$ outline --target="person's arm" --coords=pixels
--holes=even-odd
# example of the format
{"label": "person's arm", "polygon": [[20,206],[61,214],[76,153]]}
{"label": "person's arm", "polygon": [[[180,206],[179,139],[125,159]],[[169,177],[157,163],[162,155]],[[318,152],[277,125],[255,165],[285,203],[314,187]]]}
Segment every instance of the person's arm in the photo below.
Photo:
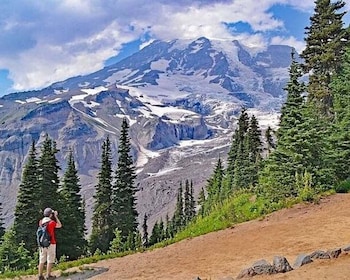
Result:
{"label": "person's arm", "polygon": [[56,211],[54,211],[55,221],[56,219],[56,224],[55,228],[61,228],[62,226],[62,225],[58,217],[58,212]]}

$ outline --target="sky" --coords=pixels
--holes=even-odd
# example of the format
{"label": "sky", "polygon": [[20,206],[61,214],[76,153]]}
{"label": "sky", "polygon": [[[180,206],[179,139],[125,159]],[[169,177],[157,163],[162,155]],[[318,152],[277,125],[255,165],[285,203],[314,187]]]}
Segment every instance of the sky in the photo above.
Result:
{"label": "sky", "polygon": [[[149,0],[0,0],[0,96],[8,93],[42,88],[74,76],[88,74],[101,69],[118,61],[137,51],[155,40],[196,39],[203,36],[210,39],[239,40],[243,45],[262,49],[271,44],[285,44],[295,47],[300,53],[304,47],[305,28],[310,22],[309,18],[314,13],[314,0]],[[348,3],[345,10],[349,10]],[[345,16],[345,23],[349,15]]]}

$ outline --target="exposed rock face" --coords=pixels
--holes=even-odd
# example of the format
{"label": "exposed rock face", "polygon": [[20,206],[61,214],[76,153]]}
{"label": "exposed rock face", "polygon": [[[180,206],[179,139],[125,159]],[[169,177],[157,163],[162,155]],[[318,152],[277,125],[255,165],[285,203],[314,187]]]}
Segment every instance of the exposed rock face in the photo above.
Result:
{"label": "exposed rock face", "polygon": [[111,140],[114,165],[116,162],[120,126],[123,117],[129,120],[133,156],[137,170],[138,202],[138,211],[142,220],[144,213],[148,213],[150,225],[161,216],[172,214],[180,181],[188,179],[193,181],[196,196],[209,177],[219,156],[224,160],[230,145],[231,135],[242,105],[261,113],[276,112],[280,107],[285,95],[282,89],[287,80],[291,48],[286,46],[274,46],[255,54],[236,41],[232,42],[212,41],[204,38],[186,42],[177,40],[169,42],[156,41],[139,52],[117,63],[89,75],[76,77],[60,82],[41,90],[9,94],[0,99],[0,201],[3,207],[3,215],[6,227],[13,222],[18,187],[28,151],[33,139],[39,147],[46,132],[55,141],[60,152],[56,156],[64,173],[69,148],[73,150],[88,211],[87,224],[89,229],[96,175],[100,167],[101,145],[108,134]]}

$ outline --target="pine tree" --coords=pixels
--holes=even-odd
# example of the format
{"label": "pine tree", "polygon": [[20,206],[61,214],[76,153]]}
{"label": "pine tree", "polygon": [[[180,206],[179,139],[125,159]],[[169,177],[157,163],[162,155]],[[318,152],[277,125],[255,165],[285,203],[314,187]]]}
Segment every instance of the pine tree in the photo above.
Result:
{"label": "pine tree", "polygon": [[295,177],[296,173],[304,173],[305,164],[300,164],[300,160],[303,159],[302,151],[304,150],[302,145],[306,144],[302,139],[301,127],[305,121],[305,112],[302,94],[305,88],[303,84],[298,81],[302,75],[300,64],[297,63],[294,56],[294,51],[292,51],[292,62],[289,71],[289,81],[285,89],[287,92],[287,99],[281,110],[281,114],[279,128],[277,132],[277,147],[266,160],[264,167],[260,175],[260,183],[273,199],[277,200],[284,197],[292,195],[296,195]]}
{"label": "pine tree", "polygon": [[333,103],[333,97],[329,87],[332,75],[338,72],[341,64],[342,56],[350,42],[349,31],[343,27],[343,18],[346,13],[339,11],[344,8],[345,4],[343,0],[332,2],[329,0],[316,0],[314,13],[310,18],[310,26],[306,27],[306,47],[301,55],[305,62],[304,67],[306,73],[310,73],[308,90],[309,94],[309,100],[316,103],[316,107],[320,109],[324,114],[328,115],[332,109]]}
{"label": "pine tree", "polygon": [[265,132],[266,147],[267,151],[267,156],[274,150],[276,146],[275,143],[273,136],[273,130],[269,125]]}
{"label": "pine tree", "polygon": [[123,240],[125,240],[130,233],[136,233],[138,224],[137,220],[138,214],[136,208],[136,192],[137,190],[134,184],[136,176],[132,158],[130,154],[131,148],[130,139],[128,133],[129,126],[126,119],[124,117],[122,124],[119,142],[118,151],[119,156],[118,161],[117,168],[115,172],[115,183],[113,187],[113,211],[115,214],[114,219],[115,219],[114,223],[121,231]]}
{"label": "pine tree", "polygon": [[143,232],[142,239],[142,243],[144,247],[148,247],[149,243],[148,232],[148,227],[147,222],[148,218],[146,214],[144,214],[144,217],[142,227]]}
{"label": "pine tree", "polygon": [[38,164],[35,145],[35,142],[33,141],[29,152],[27,161],[24,167],[20,184],[15,211],[14,230],[15,237],[17,244],[25,240],[25,248],[33,254],[37,248],[35,233],[38,227],[38,222],[41,216],[40,213],[41,206],[39,204],[40,192],[38,182]]}
{"label": "pine tree", "polygon": [[196,213],[196,204],[194,196],[194,192],[193,183],[191,180],[190,187],[190,209],[189,213],[190,215],[190,219],[193,219],[195,217]]}
{"label": "pine tree", "polygon": [[248,141],[248,146],[249,166],[247,170],[248,170],[249,174],[248,173],[249,179],[249,185],[253,185],[254,186],[257,184],[258,180],[258,174],[260,162],[262,157],[261,155],[262,151],[261,130],[260,130],[258,121],[254,115],[253,114],[250,120],[249,127],[247,135]]}
{"label": "pine tree", "polygon": [[182,184],[180,181],[180,186],[178,190],[177,197],[176,205],[174,214],[173,219],[173,224],[174,230],[173,234],[174,234],[179,231],[182,227],[184,223],[184,218],[183,199],[183,191]]}
{"label": "pine tree", "polygon": [[111,146],[110,141],[108,136],[107,138],[103,143],[102,147],[101,164],[101,168],[98,175],[98,183],[96,187],[96,192],[94,196],[95,200],[92,222],[92,232],[90,238],[90,248],[93,253],[98,249],[104,253],[108,250],[110,243],[114,236],[114,230],[118,227],[114,226],[112,212],[112,173],[111,150]]}
{"label": "pine tree", "polygon": [[3,219],[3,212],[2,203],[0,203],[0,241],[1,239],[5,233],[5,229]]}
{"label": "pine tree", "polygon": [[198,198],[198,204],[200,207],[199,214],[203,216],[205,213],[205,208],[206,200],[204,188],[203,187],[199,193]]}
{"label": "pine tree", "polygon": [[216,165],[215,165],[213,174],[211,176],[207,181],[206,189],[208,194],[206,206],[205,208],[209,210],[215,204],[221,201],[223,197],[222,188],[222,184],[224,176],[224,169],[221,158],[219,158]]}
{"label": "pine tree", "polygon": [[78,173],[76,168],[72,151],[69,151],[67,168],[64,175],[63,180],[62,188],[60,189],[61,205],[65,205],[60,212],[60,219],[65,226],[56,234],[61,241],[57,252],[58,256],[64,255],[68,257],[69,260],[74,260],[81,256],[85,253],[86,245],[86,241],[84,237],[85,229],[85,212],[82,198],[80,194],[81,187],[79,181]]}
{"label": "pine tree", "polygon": [[247,175],[249,172],[250,165],[249,160],[249,142],[247,138],[249,127],[249,117],[246,108],[242,108],[241,113],[238,119],[238,123],[232,138],[232,142],[230,150],[228,156],[228,163],[226,171],[226,177],[224,181],[223,186],[227,195],[233,191],[247,186],[249,184],[246,180]]}
{"label": "pine tree", "polygon": [[40,191],[38,200],[39,202],[39,209],[43,210],[48,207],[59,210],[58,207],[59,196],[57,191],[59,187],[59,178],[58,173],[60,169],[58,165],[58,161],[56,157],[58,150],[56,146],[56,142],[51,139],[47,134],[46,137],[41,147],[41,154],[39,158],[38,167],[38,183]]}
{"label": "pine tree", "polygon": [[184,200],[184,223],[187,224],[192,218],[191,200],[190,185],[188,180],[186,180],[185,183]]}
{"label": "pine tree", "polygon": [[331,84],[331,88],[334,93],[334,109],[335,117],[333,122],[331,134],[329,138],[330,148],[327,161],[334,171],[334,179],[335,183],[338,183],[349,178],[350,170],[350,86],[349,82],[350,78],[350,50],[349,48],[343,58],[343,63],[339,73],[334,78]]}
{"label": "pine tree", "polygon": [[143,248],[143,244],[142,237],[141,233],[138,230],[135,234],[134,241],[134,248],[135,250],[139,250]]}
{"label": "pine tree", "polygon": [[25,270],[29,268],[32,263],[31,261],[32,259],[31,254],[24,246],[24,242],[16,243],[15,233],[13,228],[9,228],[5,233],[0,242],[1,246],[0,247],[0,272],[2,273],[6,271],[14,271]]}
{"label": "pine tree", "polygon": [[149,245],[151,246],[157,243],[160,239],[160,230],[158,221],[157,220],[153,227],[151,235],[149,241]]}

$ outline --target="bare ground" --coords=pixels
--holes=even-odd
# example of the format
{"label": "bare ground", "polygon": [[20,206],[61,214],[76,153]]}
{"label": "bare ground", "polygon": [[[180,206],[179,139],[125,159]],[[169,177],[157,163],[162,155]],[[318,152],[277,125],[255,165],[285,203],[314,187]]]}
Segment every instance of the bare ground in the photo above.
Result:
{"label": "bare ground", "polygon": [[[327,250],[350,245],[350,194],[337,194],[330,197],[322,199],[319,204],[300,204],[293,207],[272,213],[263,219],[246,222],[225,230],[182,241],[164,248],[114,259],[101,261],[95,264],[89,265],[90,270],[74,274],[68,277],[59,277],[59,279],[68,279],[75,280],[82,279],[105,280],[126,279],[141,280],[153,280],[157,279],[168,280],[191,280],[197,278],[211,280],[235,279],[241,270],[248,267],[258,260],[263,258],[272,263],[273,257],[277,255],[285,256],[292,266],[299,253],[310,253],[316,250]],[[252,279],[260,280],[273,279],[350,279],[350,255],[343,253],[337,259],[325,260],[318,260],[287,273],[268,276],[256,276]],[[24,279],[36,279],[30,277]]]}

